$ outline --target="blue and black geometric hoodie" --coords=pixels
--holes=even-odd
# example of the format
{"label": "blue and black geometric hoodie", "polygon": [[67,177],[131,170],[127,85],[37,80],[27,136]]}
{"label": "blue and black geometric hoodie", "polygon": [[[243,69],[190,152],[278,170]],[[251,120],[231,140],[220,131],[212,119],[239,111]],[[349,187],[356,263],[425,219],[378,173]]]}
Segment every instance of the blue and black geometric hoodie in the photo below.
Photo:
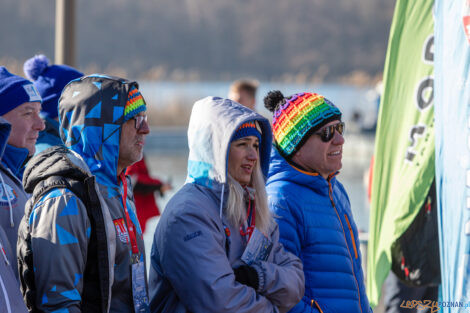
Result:
{"label": "blue and black geometric hoodie", "polygon": [[[139,105],[129,105],[128,94],[141,97],[137,83],[118,78],[95,74],[72,81],[64,89],[59,102],[60,135],[69,152],[59,156],[51,155],[58,160],[52,164],[50,158],[42,157],[49,149],[31,159],[25,172],[24,182],[26,190],[35,190],[46,178],[63,173],[64,169],[76,168],[77,171],[96,178],[96,189],[99,200],[99,207],[94,209],[100,210],[104,219],[99,223],[106,230],[101,234],[107,242],[106,249],[109,286],[105,293],[110,295],[105,312],[134,312],[131,263],[132,248],[123,203],[124,187],[118,176],[117,170],[119,154],[119,147],[122,124],[140,112],[145,110],[145,104],[142,99]],[[30,234],[34,260],[36,291],[35,308],[45,312],[83,312],[84,277],[90,238],[101,238],[94,233],[96,221],[89,218],[86,207],[80,198],[66,188],[55,188],[46,193],[31,209],[31,213],[20,229],[20,238],[24,237],[26,231]],[[136,215],[130,184],[128,183],[126,204],[132,222],[137,230],[137,243],[141,261],[145,260],[143,237]]]}

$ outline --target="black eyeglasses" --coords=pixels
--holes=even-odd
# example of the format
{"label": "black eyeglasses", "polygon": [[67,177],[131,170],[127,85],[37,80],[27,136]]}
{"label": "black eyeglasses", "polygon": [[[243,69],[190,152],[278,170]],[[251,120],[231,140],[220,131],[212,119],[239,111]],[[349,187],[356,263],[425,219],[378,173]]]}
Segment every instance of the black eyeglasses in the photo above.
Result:
{"label": "black eyeglasses", "polygon": [[135,122],[135,128],[136,130],[140,130],[142,128],[144,121],[147,122],[147,115],[137,115],[133,117],[133,118]]}
{"label": "black eyeglasses", "polygon": [[345,127],[345,122],[341,122],[336,124],[325,127],[320,130],[321,131],[313,134],[320,136],[321,140],[324,142],[329,142],[334,137],[335,131],[339,131],[337,132],[342,135],[344,131]]}

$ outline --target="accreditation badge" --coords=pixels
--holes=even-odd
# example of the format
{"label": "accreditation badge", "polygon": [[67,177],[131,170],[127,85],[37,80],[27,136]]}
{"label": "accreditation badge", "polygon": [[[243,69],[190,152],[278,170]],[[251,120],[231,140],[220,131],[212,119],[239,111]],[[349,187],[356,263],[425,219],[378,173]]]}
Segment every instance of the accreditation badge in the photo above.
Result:
{"label": "accreditation badge", "polygon": [[133,296],[134,308],[136,313],[150,313],[149,304],[149,300],[148,295],[145,278],[145,269],[144,262],[139,259],[138,255],[133,255],[132,260],[132,292]]}
{"label": "accreditation badge", "polygon": [[241,260],[245,262],[246,264],[250,265],[255,262],[260,261],[267,261],[273,246],[273,242],[269,238],[256,228],[255,228],[247,245],[244,252],[241,257]]}

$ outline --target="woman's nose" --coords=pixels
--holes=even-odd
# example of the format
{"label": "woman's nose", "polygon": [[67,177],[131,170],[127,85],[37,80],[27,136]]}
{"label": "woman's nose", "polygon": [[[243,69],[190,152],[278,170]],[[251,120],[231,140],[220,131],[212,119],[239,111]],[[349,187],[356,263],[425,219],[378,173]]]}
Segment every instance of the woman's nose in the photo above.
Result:
{"label": "woman's nose", "polygon": [[247,156],[249,160],[253,160],[254,161],[258,160],[259,155],[258,154],[258,149],[253,147],[252,146],[249,150],[248,156]]}

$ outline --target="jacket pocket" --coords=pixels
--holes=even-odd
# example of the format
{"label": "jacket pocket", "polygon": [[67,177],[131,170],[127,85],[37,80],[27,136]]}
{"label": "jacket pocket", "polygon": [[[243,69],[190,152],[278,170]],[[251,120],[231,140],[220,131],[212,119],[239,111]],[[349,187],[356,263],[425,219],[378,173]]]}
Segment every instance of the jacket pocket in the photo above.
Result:
{"label": "jacket pocket", "polygon": [[318,303],[318,302],[313,299],[311,299],[311,307],[315,307],[322,313],[324,313],[322,309],[320,307]]}
{"label": "jacket pocket", "polygon": [[346,221],[347,222],[350,233],[353,246],[355,255],[356,260],[358,258],[358,254],[355,239],[354,234],[349,220],[347,214],[344,214]]}

